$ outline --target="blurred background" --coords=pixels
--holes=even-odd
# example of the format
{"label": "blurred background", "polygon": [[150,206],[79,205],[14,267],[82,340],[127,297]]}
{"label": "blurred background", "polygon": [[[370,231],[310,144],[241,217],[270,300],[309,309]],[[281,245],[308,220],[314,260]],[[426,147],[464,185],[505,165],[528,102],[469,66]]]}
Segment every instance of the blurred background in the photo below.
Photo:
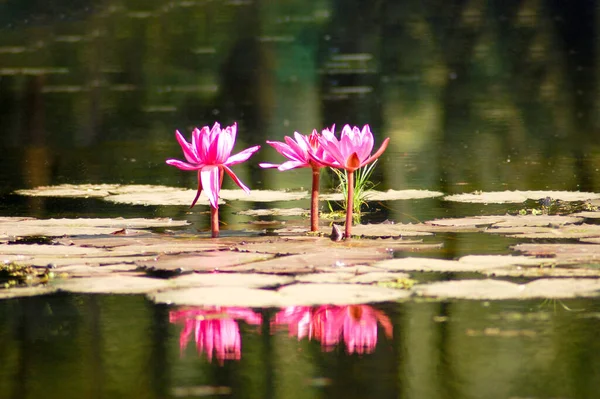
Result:
{"label": "blurred background", "polygon": [[600,2],[593,0],[314,0],[218,0],[126,0],[74,1],[0,0],[0,191],[5,203],[0,212],[10,214],[8,194],[16,189],[63,183],[109,183],[158,184],[196,188],[196,175],[165,165],[166,158],[183,158],[173,133],[177,128],[187,136],[194,126],[239,123],[236,151],[261,143],[264,148],[247,162],[234,168],[249,188],[296,189],[310,185],[310,175],[304,169],[281,173],[256,167],[259,161],[280,162],[283,158],[263,142],[299,132],[306,133],[336,124],[370,125],[378,144],[387,136],[392,141],[373,175],[379,189],[420,188],[452,193],[480,190],[548,189],[600,191],[600,30]]}

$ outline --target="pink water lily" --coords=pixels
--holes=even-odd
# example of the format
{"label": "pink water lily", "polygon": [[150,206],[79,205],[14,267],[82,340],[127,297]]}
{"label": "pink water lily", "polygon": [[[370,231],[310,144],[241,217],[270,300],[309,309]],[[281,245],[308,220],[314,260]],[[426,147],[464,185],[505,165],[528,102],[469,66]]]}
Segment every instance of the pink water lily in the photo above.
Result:
{"label": "pink water lily", "polygon": [[229,167],[245,161],[261,147],[255,146],[244,150],[234,155],[230,155],[235,143],[237,131],[237,123],[222,130],[219,123],[215,123],[211,130],[207,125],[201,129],[195,128],[192,133],[191,143],[187,142],[180,132],[176,131],[175,136],[183,151],[186,161],[182,161],[175,159],[169,159],[165,162],[182,170],[197,171],[198,175],[198,188],[196,196],[193,201],[191,207],[195,205],[203,189],[205,190],[211,206],[211,225],[214,238],[218,236],[218,201],[224,171],[228,174],[241,189],[248,193],[250,188],[246,187]]}
{"label": "pink water lily", "polygon": [[290,160],[281,164],[261,163],[258,165],[263,168],[276,168],[280,171],[284,171],[296,168],[312,168],[312,174],[311,219],[311,231],[318,231],[318,200],[320,173],[320,169],[325,165],[321,160],[326,161],[332,164],[336,164],[336,160],[326,153],[320,143],[320,139],[321,135],[315,130],[308,136],[295,132],[294,135],[295,140],[288,136],[284,138],[285,142],[271,141],[266,141],[281,154]]}
{"label": "pink water lily", "polygon": [[375,154],[371,154],[374,146],[374,139],[368,124],[361,130],[357,127],[344,126],[339,140],[336,138],[333,130],[323,130],[322,134],[319,141],[324,151],[329,157],[320,157],[316,154],[312,155],[313,159],[322,164],[335,168],[344,169],[350,173],[376,160],[385,150],[389,142],[389,138],[385,139],[380,147]]}
{"label": "pink water lily", "polygon": [[358,127],[352,127],[345,125],[342,130],[339,141],[336,137],[333,130],[324,130],[319,138],[319,142],[324,152],[329,157],[320,157],[316,154],[308,153],[314,161],[333,168],[344,169],[347,175],[347,191],[346,212],[345,235],[346,239],[350,239],[351,235],[354,189],[354,171],[376,160],[385,150],[389,143],[389,138],[385,139],[379,149],[373,154],[371,154],[374,144],[374,140],[369,125],[365,125],[361,131]]}

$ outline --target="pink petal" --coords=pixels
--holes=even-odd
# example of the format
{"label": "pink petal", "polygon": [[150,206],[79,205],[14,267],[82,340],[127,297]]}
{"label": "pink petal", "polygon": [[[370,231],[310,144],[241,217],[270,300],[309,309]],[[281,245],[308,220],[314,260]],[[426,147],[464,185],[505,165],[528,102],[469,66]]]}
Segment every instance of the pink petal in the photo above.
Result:
{"label": "pink petal", "polygon": [[254,153],[260,149],[260,145],[252,147],[251,147],[229,157],[229,158],[222,164],[231,166],[245,161],[251,157]]}
{"label": "pink petal", "polygon": [[192,145],[186,141],[179,131],[176,131],[175,134],[176,138],[182,149],[185,157],[188,162],[191,163],[198,163],[198,159],[193,149],[192,150]]}
{"label": "pink petal", "polygon": [[307,167],[311,166],[307,162],[293,161],[288,161],[283,163],[278,167],[279,172],[280,171],[284,171],[297,168]]}
{"label": "pink petal", "polygon": [[266,142],[278,151],[276,152],[278,152],[284,156],[289,159],[296,160],[301,160],[302,157],[297,154],[288,144],[280,142],[272,141],[268,141]]}
{"label": "pink petal", "polygon": [[188,171],[201,169],[203,166],[203,164],[198,164],[192,165],[182,161],[174,159],[169,159],[165,162],[169,165],[174,166],[182,170],[184,170]]}
{"label": "pink petal", "polygon": [[381,156],[387,147],[389,143],[390,138],[386,138],[376,153],[361,163],[361,167],[367,164],[372,162],[380,156]]}
{"label": "pink petal", "polygon": [[231,178],[233,179],[235,183],[247,193],[249,194],[250,191],[248,187],[244,185],[241,181],[229,167],[224,165],[223,167],[224,169]]}
{"label": "pink petal", "polygon": [[210,203],[213,208],[218,208],[218,201],[220,188],[220,184],[219,167],[214,165],[208,165],[203,167],[200,173],[201,182],[202,186],[206,193]]}
{"label": "pink petal", "polygon": [[264,168],[278,168],[280,166],[279,164],[263,163],[259,163],[259,167]]}

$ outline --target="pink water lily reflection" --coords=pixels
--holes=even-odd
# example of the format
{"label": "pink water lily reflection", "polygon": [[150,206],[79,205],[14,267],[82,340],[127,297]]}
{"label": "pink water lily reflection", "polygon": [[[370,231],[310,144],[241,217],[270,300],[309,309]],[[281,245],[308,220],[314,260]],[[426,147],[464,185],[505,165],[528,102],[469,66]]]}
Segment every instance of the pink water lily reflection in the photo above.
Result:
{"label": "pink water lily reflection", "polygon": [[180,349],[182,354],[193,335],[197,350],[199,354],[205,353],[210,362],[214,355],[221,365],[226,360],[239,360],[241,356],[241,337],[237,320],[244,320],[247,324],[260,325],[262,321],[262,316],[248,308],[234,307],[199,307],[172,311],[168,314],[171,323],[184,324],[180,336]]}
{"label": "pink water lily reflection", "polygon": [[392,337],[393,328],[390,320],[383,312],[368,305],[355,305],[339,306],[326,305],[315,308],[300,306],[286,307],[277,313],[273,322],[276,325],[287,325],[290,336],[296,336],[300,339],[306,338],[319,340],[324,350],[329,351],[343,341],[349,354],[356,353],[361,354],[373,352],[376,346],[378,337],[378,325],[382,326],[385,334],[388,338]]}

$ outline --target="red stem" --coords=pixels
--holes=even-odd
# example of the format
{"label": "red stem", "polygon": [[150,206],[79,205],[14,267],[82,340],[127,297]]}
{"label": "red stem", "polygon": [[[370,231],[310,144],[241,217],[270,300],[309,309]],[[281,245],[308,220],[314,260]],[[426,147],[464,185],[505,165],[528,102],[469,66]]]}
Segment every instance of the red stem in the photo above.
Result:
{"label": "red stem", "polygon": [[219,225],[218,208],[214,207],[211,206],[211,226],[212,238],[218,238],[219,236]]}
{"label": "red stem", "polygon": [[351,233],[353,218],[353,206],[354,184],[354,171],[347,171],[347,200],[346,204],[347,210],[346,216],[345,233],[345,239],[347,240],[351,239]]}
{"label": "red stem", "polygon": [[[219,220],[218,203],[216,208],[211,206],[211,228],[212,238],[218,238],[219,236]],[[224,171],[221,167],[219,170],[219,191],[220,189],[222,184],[224,173]]]}
{"label": "red stem", "polygon": [[310,220],[311,226],[311,231],[314,232],[318,231],[319,218],[318,209],[318,202],[320,173],[320,167],[316,167],[312,166],[312,183],[311,206]]}

